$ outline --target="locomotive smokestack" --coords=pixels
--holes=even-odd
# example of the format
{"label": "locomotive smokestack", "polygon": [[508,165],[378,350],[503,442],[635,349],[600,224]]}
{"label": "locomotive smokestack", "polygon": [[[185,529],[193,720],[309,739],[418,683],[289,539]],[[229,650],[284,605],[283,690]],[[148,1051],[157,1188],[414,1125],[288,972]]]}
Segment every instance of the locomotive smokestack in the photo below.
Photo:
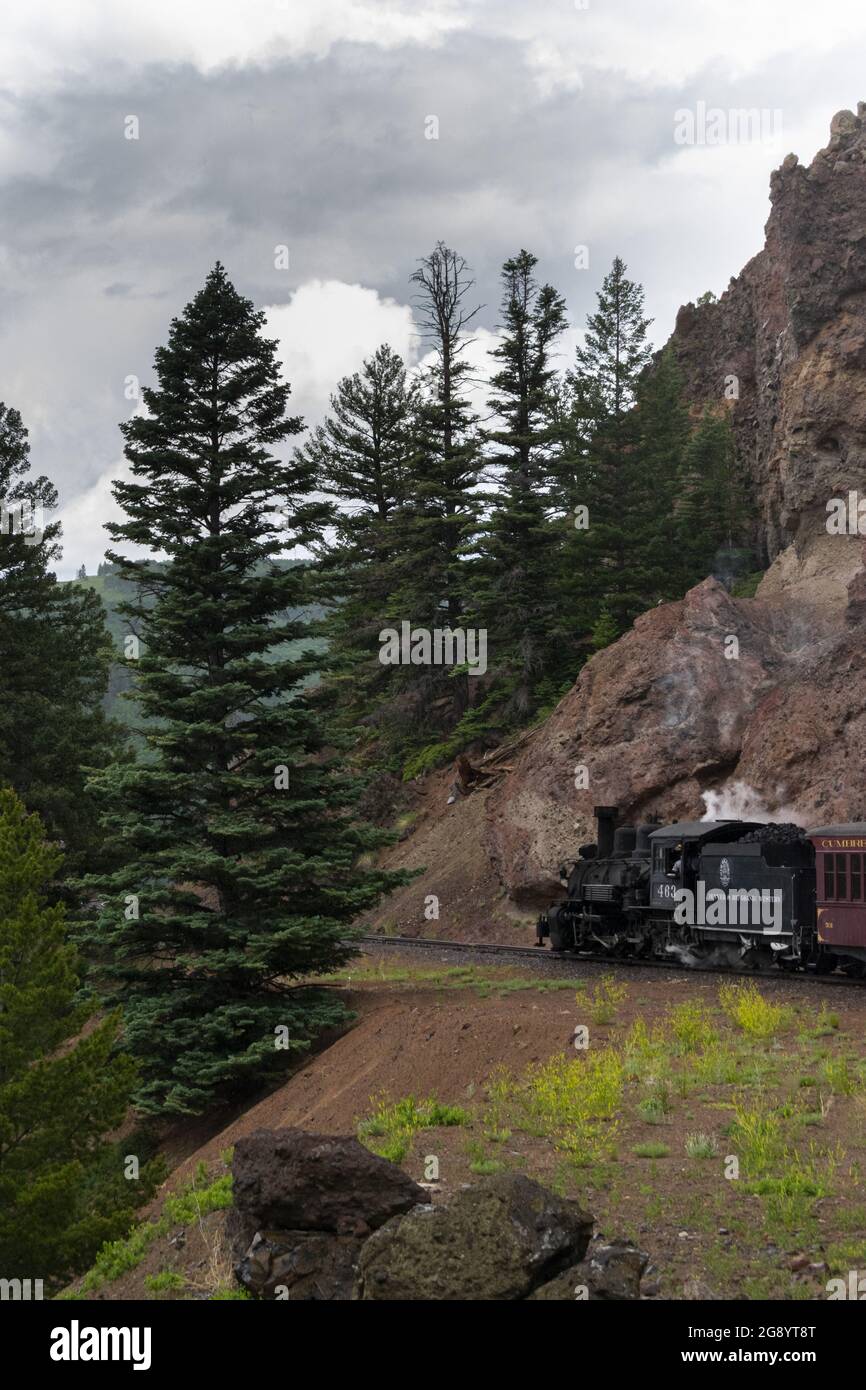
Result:
{"label": "locomotive smokestack", "polygon": [[613,849],[614,831],[618,814],[618,806],[595,806],[594,813],[597,823],[598,858],[609,858]]}

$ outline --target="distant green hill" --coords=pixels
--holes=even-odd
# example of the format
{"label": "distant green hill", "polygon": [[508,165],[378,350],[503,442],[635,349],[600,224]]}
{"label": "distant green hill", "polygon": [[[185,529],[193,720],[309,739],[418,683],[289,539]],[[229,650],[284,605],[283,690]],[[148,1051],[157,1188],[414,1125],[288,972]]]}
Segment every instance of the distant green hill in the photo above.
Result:
{"label": "distant green hill", "polygon": [[[108,565],[103,563],[100,574],[63,582],[72,583],[94,590],[100,597],[105,608],[107,626],[118,651],[122,652],[124,639],[128,634],[128,625],[117,609],[131,596],[133,587]],[[134,685],[134,675],[124,665],[116,664],[111,667],[109,686],[103,703],[107,714],[132,730],[143,721],[134,701],[120,697]],[[323,638],[310,637],[279,644],[269,656],[272,661],[299,654],[302,650],[324,651],[327,645]],[[324,611],[320,605],[310,605],[304,608],[286,610],[286,619],[311,622],[321,617]],[[304,685],[317,684],[318,676],[313,674]],[[287,566],[299,563],[295,561],[280,561]]]}

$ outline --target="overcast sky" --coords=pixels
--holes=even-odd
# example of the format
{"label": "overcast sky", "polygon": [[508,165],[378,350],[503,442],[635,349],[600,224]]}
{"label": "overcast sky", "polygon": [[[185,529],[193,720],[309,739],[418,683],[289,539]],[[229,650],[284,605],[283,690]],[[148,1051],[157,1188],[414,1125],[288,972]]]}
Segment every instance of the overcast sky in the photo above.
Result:
{"label": "overcast sky", "polygon": [[[127,377],[151,382],[153,351],[219,257],[239,290],[268,311],[298,412],[315,424],[337,381],[385,339],[414,364],[422,348],[413,332],[408,278],[416,262],[440,237],[465,255],[477,278],[481,354],[494,339],[502,259],[525,246],[540,258],[539,272],[566,296],[572,324],[569,351],[615,254],[644,285],[656,343],[667,339],[679,305],[709,289],[719,293],[762,244],[770,173],[792,149],[806,162],[827,141],[830,116],[866,97],[866,6],[856,0],[520,0],[262,0],[6,0],[0,25],[0,398],[20,409],[31,434],[33,464],[60,489],[65,538],[64,577],[84,562],[92,574],[107,544],[101,525],[114,510],[109,483],[123,468],[118,422],[135,407],[124,395]],[[720,144],[677,143],[677,113],[700,105],[725,111],[756,107],[768,113],[769,136]],[[288,246],[289,269],[275,267],[275,247]],[[577,246],[588,247],[589,267],[575,268]]]}

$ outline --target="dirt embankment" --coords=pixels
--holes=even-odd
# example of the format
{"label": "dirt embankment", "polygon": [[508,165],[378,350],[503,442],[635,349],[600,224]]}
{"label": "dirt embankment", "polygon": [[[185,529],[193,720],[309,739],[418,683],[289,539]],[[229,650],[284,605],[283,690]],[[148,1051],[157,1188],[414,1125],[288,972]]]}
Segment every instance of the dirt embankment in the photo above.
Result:
{"label": "dirt embankment", "polygon": [[475,941],[532,944],[535,915],[531,910],[519,910],[510,899],[507,887],[491,859],[487,843],[489,806],[497,786],[477,787],[448,804],[454,778],[453,768],[431,774],[413,785],[414,808],[403,817],[402,839],[383,853],[380,861],[390,869],[422,870],[418,877],[383,901],[377,910],[366,915],[361,924],[368,930],[390,935],[431,937],[444,940]]}

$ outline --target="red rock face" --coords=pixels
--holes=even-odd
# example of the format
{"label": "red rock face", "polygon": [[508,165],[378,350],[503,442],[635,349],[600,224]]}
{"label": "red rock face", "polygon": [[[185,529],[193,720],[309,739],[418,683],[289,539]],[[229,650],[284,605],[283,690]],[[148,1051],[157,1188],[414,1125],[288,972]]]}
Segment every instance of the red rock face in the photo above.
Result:
{"label": "red rock face", "polygon": [[[866,623],[845,623],[824,607],[808,609],[798,602],[733,599],[719,583],[709,578],[678,602],[655,608],[638,619],[631,631],[588,663],[571,691],[525,749],[510,775],[488,795],[487,848],[513,900],[529,907],[559,895],[558,864],[574,859],[579,845],[594,839],[593,804],[617,804],[624,820],[637,823],[654,814],[664,821],[700,818],[706,809],[700,794],[742,781],[755,791],[771,817],[812,823],[866,819]],[[574,785],[577,767],[586,767],[589,785]]]}
{"label": "red rock face", "polygon": [[[488,797],[487,849],[513,899],[525,906],[543,904],[559,894],[558,865],[574,858],[579,844],[594,839],[593,804],[617,804],[628,821],[638,822],[654,812],[665,820],[699,818],[705,810],[700,794],[739,780],[751,786],[777,818],[816,822],[866,818],[866,547],[862,536],[827,534],[827,502],[855,490],[866,499],[866,104],[834,118],[830,143],[806,169],[791,155],[773,176],[766,244],[716,304],[681,309],[672,341],[693,404],[723,402],[726,378],[737,376],[740,397],[730,405],[739,455],[754,477],[770,569],[753,600],[735,600],[713,579],[700,584],[681,601],[651,610],[622,639],[589,662],[569,694],[524,749],[513,771]],[[588,787],[574,785],[578,765],[588,769]]]}
{"label": "red rock face", "polygon": [[[697,405],[728,402],[740,459],[753,477],[761,510],[762,538],[771,562],[792,546],[794,551],[764,581],[772,593],[803,584],[797,568],[820,551],[820,600],[835,603],[860,565],[860,556],[851,545],[826,546],[826,502],[855,488],[866,490],[866,103],[860,103],[860,114],[840,112],[833,120],[829,145],[806,168],[791,154],[771,177],[771,204],[764,249],[750,261],[717,303],[681,308],[671,342],[685,380],[687,395]],[[739,399],[730,399],[731,378],[736,378]],[[830,573],[839,575],[834,589]]]}

